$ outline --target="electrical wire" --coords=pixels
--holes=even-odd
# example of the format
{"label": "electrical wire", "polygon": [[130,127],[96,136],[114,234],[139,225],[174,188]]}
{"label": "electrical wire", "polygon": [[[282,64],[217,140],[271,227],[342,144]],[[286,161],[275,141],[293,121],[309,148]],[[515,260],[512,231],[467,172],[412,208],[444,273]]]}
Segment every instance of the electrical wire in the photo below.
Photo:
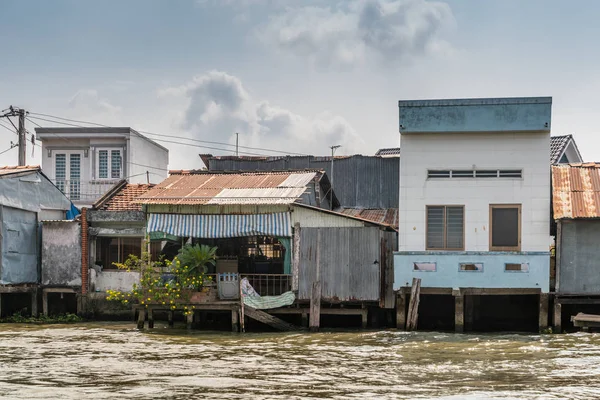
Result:
{"label": "electrical wire", "polygon": [[18,133],[16,132],[12,129],[3,123],[0,122],[0,126],[13,133],[17,135],[18,137]]}
{"label": "electrical wire", "polygon": [[[152,138],[153,141],[159,142],[170,143],[184,146],[223,151],[235,153],[235,151],[231,149],[226,149],[214,147],[197,145],[196,144],[160,139]],[[26,119],[33,118],[39,120],[75,127],[82,128],[86,128],[85,126],[77,125],[72,124],[38,117],[31,117],[31,116]],[[238,153],[248,155],[265,157],[270,155],[268,154],[247,152],[245,151],[238,151]],[[57,134],[53,133],[52,134],[63,139],[64,140],[69,141],[69,140]],[[183,139],[193,141],[206,142],[194,139],[185,138]],[[145,131],[139,131],[137,132],[148,134],[153,134]],[[167,135],[160,135],[162,136],[171,137]],[[294,153],[285,153],[288,154],[296,154]]]}
{"label": "electrical wire", "polygon": [[16,147],[18,147],[18,145],[12,145],[11,147],[1,152],[0,151],[0,155],[5,153],[11,150]]}
{"label": "electrical wire", "polygon": [[[205,143],[236,148],[236,145],[224,142],[209,141],[184,137],[182,136],[169,135],[140,130],[137,132],[160,137],[185,140],[200,143]],[[111,127],[109,126],[93,122],[71,119],[40,113],[29,112],[29,115],[37,115],[65,121],[80,123],[102,127]],[[238,148],[284,154],[287,155],[298,155],[305,156],[308,154],[283,151],[274,149],[254,147],[239,145]],[[37,117],[34,118],[50,122],[60,123],[57,121],[53,121]],[[66,125],[77,127],[81,127],[83,126],[63,123]],[[213,149],[228,151],[232,151],[233,150],[212,148]]]}

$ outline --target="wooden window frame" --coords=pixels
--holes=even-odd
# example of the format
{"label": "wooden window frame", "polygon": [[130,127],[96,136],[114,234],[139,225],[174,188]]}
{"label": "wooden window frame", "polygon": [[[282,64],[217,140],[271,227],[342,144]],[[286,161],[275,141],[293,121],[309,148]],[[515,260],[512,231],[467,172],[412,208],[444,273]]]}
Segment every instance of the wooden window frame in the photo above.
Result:
{"label": "wooden window frame", "polygon": [[[517,251],[517,252],[521,251],[522,239],[522,204],[490,204],[489,207],[489,251]],[[493,209],[498,208],[518,208],[518,245],[513,247],[501,246],[493,246]]]}
{"label": "wooden window frame", "polygon": [[[426,211],[425,209],[426,216],[425,237],[426,243],[425,243],[427,251],[464,251],[465,247],[465,222],[466,218],[465,211],[465,205],[426,205]],[[438,207],[444,207],[443,231],[443,235],[444,245],[446,245],[447,240],[446,207],[462,208],[463,213],[462,236],[462,248],[430,248],[428,245],[427,240],[429,228],[429,213],[428,211],[431,206],[431,208]]]}

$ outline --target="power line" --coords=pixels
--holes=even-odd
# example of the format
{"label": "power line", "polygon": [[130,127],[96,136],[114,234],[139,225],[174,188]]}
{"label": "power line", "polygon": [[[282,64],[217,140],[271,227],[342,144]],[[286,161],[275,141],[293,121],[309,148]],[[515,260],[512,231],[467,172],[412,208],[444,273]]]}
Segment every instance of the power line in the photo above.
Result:
{"label": "power line", "polygon": [[0,126],[1,126],[7,130],[17,135],[18,137],[18,133],[6,125],[4,123],[0,122]]}
{"label": "power line", "polygon": [[18,147],[18,145],[16,144],[12,145],[10,145],[12,146],[7,149],[1,152],[0,151],[0,155],[5,153],[11,150],[16,147]]}
{"label": "power line", "polygon": [[[175,139],[189,140],[194,142],[211,144],[239,148],[269,152],[290,155],[307,155],[307,154],[292,152],[288,152],[274,149],[254,147],[230,144],[225,142],[208,141],[180,136],[162,134],[140,130],[137,132],[150,135]],[[47,114],[30,112],[29,115],[39,115],[59,120],[80,123],[102,127],[111,127],[106,125],[92,122],[59,117]],[[49,122],[60,123],[59,121],[54,121],[45,119],[38,117],[31,117]],[[77,127],[81,127],[83,126],[64,123],[62,124]],[[219,150],[230,151],[232,150],[220,149],[216,149]]]}
{"label": "power line", "polygon": [[[206,149],[225,151],[234,153],[234,150],[207,146],[196,145],[194,144],[168,140],[162,139],[157,139],[153,138],[151,139],[160,142],[169,143]],[[51,120],[43,118],[30,116],[28,119],[32,118],[45,121],[69,126],[81,128],[85,128],[85,126],[71,124],[69,123]],[[137,132],[153,135],[158,135],[162,137],[177,138],[193,141],[201,142],[203,143],[208,141],[203,141],[199,140],[181,137],[173,136],[166,135],[154,134],[150,132],[142,131]],[[268,154],[239,151],[239,153],[248,155],[259,156],[268,156]],[[74,143],[63,137],[55,133],[51,133],[54,135],[72,143]],[[218,142],[207,142],[210,143],[216,143],[221,144]],[[297,153],[285,153],[288,154],[299,154]],[[259,149],[262,150],[268,151],[268,149]]]}

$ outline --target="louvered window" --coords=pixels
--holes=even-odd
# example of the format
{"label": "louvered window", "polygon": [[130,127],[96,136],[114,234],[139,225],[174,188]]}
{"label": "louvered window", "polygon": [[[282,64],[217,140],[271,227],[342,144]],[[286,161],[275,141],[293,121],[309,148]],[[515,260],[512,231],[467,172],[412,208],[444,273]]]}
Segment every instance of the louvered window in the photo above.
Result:
{"label": "louvered window", "polygon": [[464,206],[427,206],[427,229],[426,238],[428,250],[464,250]]}

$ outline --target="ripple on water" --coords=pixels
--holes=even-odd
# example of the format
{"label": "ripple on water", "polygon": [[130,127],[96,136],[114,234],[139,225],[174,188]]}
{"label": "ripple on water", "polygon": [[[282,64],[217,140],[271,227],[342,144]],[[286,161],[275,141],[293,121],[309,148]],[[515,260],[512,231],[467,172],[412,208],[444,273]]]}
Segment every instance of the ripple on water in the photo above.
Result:
{"label": "ripple on water", "polygon": [[386,331],[372,332],[329,332],[314,334],[238,334],[157,329],[150,332],[139,332],[130,324],[106,324],[51,326],[0,325],[0,397],[27,399],[48,399],[55,398],[78,399],[134,398],[285,399],[289,398],[368,399],[434,398],[439,399],[517,399],[600,398],[600,336],[587,334],[559,335],[466,335]]}

